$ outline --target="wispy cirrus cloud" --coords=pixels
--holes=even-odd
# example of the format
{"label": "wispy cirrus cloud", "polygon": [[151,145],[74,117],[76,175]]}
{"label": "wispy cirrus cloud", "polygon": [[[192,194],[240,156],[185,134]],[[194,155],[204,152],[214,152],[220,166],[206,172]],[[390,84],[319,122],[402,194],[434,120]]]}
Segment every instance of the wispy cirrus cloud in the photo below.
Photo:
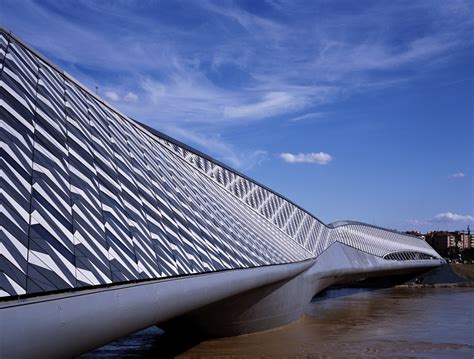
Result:
{"label": "wispy cirrus cloud", "polygon": [[[473,2],[463,1],[429,3],[417,2],[353,4],[350,11],[336,11],[324,1],[299,4],[292,2],[261,2],[260,11],[229,1],[204,1],[175,5],[137,1],[111,2],[83,1],[79,3],[47,1],[26,1],[21,3],[11,0],[3,0],[0,22],[10,27],[90,87],[107,88],[103,95],[125,113],[160,129],[168,127],[183,128],[187,133],[195,131],[199,138],[212,127],[213,132],[265,119],[286,118],[296,122],[317,118],[318,106],[334,102],[360,92],[402,85],[443,64],[456,51],[473,45]],[[220,158],[228,158],[233,145],[209,147],[213,142],[188,139],[205,150],[221,149]],[[423,71],[406,71],[414,65]],[[250,155],[259,149],[247,150]],[[420,27],[420,18],[425,27]]]}
{"label": "wispy cirrus cloud", "polygon": [[124,101],[128,103],[137,103],[139,98],[137,97],[139,96],[131,92],[128,92],[124,95],[123,100]]}
{"label": "wispy cirrus cloud", "polygon": [[241,170],[248,170],[266,160],[268,156],[267,151],[260,149],[250,151],[237,149],[226,141],[219,135],[212,135],[205,133],[200,133],[196,131],[190,131],[180,127],[169,125],[165,129],[168,134],[185,142],[190,143],[209,149],[211,155],[218,157],[221,161]]}
{"label": "wispy cirrus cloud", "polygon": [[104,95],[107,100],[113,101],[115,102],[120,100],[120,96],[114,91],[112,91],[108,90],[110,91],[105,91]]}
{"label": "wispy cirrus cloud", "polygon": [[115,91],[110,90],[106,90],[104,93],[104,97],[108,100],[115,103],[131,103],[133,104],[138,102],[139,98],[135,93],[131,92],[122,93],[118,93]]}
{"label": "wispy cirrus cloud", "polygon": [[292,122],[308,121],[313,120],[318,120],[326,117],[326,114],[322,112],[313,112],[292,118],[289,120]]}
{"label": "wispy cirrus cloud", "polygon": [[449,174],[449,178],[454,179],[464,178],[465,176],[464,172],[459,171],[459,172],[454,173],[450,175]]}
{"label": "wispy cirrus cloud", "polygon": [[228,106],[225,107],[223,114],[225,118],[238,119],[248,119],[250,118],[259,119],[273,116],[280,113],[290,112],[305,105],[306,99],[304,98],[296,98],[293,94],[286,92],[270,92],[264,94],[260,100],[255,102]]}
{"label": "wispy cirrus cloud", "polygon": [[289,153],[285,152],[280,154],[279,157],[284,161],[288,163],[309,163],[314,164],[325,165],[332,161],[333,157],[327,153],[323,152],[300,153],[296,154]]}

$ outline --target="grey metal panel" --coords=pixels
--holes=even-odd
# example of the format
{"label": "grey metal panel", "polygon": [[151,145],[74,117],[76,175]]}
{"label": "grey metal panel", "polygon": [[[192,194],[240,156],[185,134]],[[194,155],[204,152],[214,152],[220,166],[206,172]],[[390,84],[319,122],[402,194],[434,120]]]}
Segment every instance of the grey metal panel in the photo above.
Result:
{"label": "grey metal panel", "polygon": [[1,169],[0,188],[0,220],[1,224],[0,239],[0,296],[20,295],[26,293],[27,283],[27,264],[29,240],[32,166],[34,130],[35,123],[34,116],[36,98],[37,64],[35,59],[16,44],[10,44],[6,53],[0,79],[0,134],[1,148],[0,165]]}
{"label": "grey metal panel", "polygon": [[76,287],[75,256],[73,239],[72,214],[70,199],[70,185],[68,167],[68,156],[64,98],[65,87],[63,78],[40,62],[38,76],[38,91],[35,118],[35,138],[33,155],[32,193],[30,215],[30,226],[28,260],[29,285],[27,289],[28,293],[42,291],[43,285],[51,286],[57,290]]}
{"label": "grey metal panel", "polygon": [[107,284],[112,282],[111,267],[109,257],[109,246],[106,239],[102,205],[97,177],[97,172],[94,162],[94,155],[92,151],[91,140],[86,98],[77,88],[66,80],[66,116],[68,135],[69,171],[71,190],[71,200],[74,234],[73,232],[75,249],[77,286]]}
{"label": "grey metal panel", "polygon": [[3,62],[8,46],[9,41],[9,37],[8,35],[1,32],[0,33],[0,73],[1,71],[3,66]]}

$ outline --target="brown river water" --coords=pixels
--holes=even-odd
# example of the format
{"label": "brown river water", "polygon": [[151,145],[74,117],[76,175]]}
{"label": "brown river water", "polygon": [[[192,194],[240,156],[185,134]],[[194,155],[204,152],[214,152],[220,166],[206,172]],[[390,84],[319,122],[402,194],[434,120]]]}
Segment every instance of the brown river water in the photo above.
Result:
{"label": "brown river water", "polygon": [[164,334],[156,327],[145,330],[107,345],[79,358],[109,358],[113,357],[148,358],[176,357],[183,358],[455,358],[474,358],[474,288],[470,288],[410,288],[368,289],[355,288],[327,290],[314,298],[309,306],[305,317],[294,323],[268,331],[241,336],[206,340],[197,336],[192,337],[175,334]]}

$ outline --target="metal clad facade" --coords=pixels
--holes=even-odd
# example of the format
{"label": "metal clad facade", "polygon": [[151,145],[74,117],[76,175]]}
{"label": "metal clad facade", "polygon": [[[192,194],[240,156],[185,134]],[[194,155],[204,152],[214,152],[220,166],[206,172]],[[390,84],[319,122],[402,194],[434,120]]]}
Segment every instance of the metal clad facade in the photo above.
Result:
{"label": "metal clad facade", "polygon": [[117,112],[6,33],[0,30],[0,190],[0,296],[5,297],[83,287],[242,268],[297,262],[316,257],[336,241],[381,257],[396,251],[415,251],[434,256],[434,251],[423,242],[414,238],[360,224],[352,224],[331,228],[284,198],[214,161],[156,134]]}

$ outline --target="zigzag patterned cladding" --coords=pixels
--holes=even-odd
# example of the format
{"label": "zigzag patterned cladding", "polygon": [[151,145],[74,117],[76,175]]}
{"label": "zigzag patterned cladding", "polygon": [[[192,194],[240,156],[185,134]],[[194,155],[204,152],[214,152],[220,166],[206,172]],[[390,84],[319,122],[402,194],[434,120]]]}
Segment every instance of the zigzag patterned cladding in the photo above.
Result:
{"label": "zigzag patterned cladding", "polygon": [[[331,230],[331,242],[338,241],[371,254],[378,256],[383,257],[388,253],[400,251],[400,248],[404,248],[405,251],[420,252],[436,258],[440,257],[437,253],[423,241],[419,240],[418,241],[411,237],[394,232],[388,231],[378,228],[369,226],[359,223],[353,223],[349,223],[338,226]],[[373,243],[377,243],[376,247]],[[420,243],[425,245],[420,245]]]}
{"label": "zigzag patterned cladding", "polygon": [[2,33],[0,33],[0,71],[3,66],[3,62],[6,51],[8,44],[8,40],[6,36]]}
{"label": "zigzag patterned cladding", "polygon": [[165,139],[157,138],[157,140],[182,157],[195,167],[201,170],[208,176],[220,184],[228,191],[241,200],[292,238],[307,249],[313,252],[316,244],[314,240],[307,242],[310,235],[310,229],[313,224],[317,227],[323,224],[314,217],[277,195],[241,176],[211,161],[196,154],[190,152]]}
{"label": "zigzag patterned cladding", "polygon": [[336,241],[346,244],[370,254],[382,257],[398,248],[409,248],[415,251],[423,252],[436,258],[440,257],[428,244],[420,239],[390,231],[359,223],[346,225],[342,228],[330,228],[305,211],[276,194],[241,176],[205,158],[191,152],[163,138],[156,137],[157,140],[203,173],[254,211],[315,256],[317,256],[329,246]]}
{"label": "zigzag patterned cladding", "polygon": [[10,296],[135,280],[299,261],[310,258],[311,254],[268,223],[235,198],[228,195],[220,186],[158,143],[132,123],[101,103],[14,40],[9,44],[2,34],[1,51],[5,54],[0,77],[1,95],[1,193],[0,296]]}
{"label": "zigzag patterned cladding", "polygon": [[34,140],[33,139],[34,128],[33,121],[36,103],[36,92],[38,67],[37,60],[31,56],[15,43],[10,43],[7,48],[7,52],[4,58],[0,84],[0,114],[1,154],[0,160],[1,166],[1,208],[0,219],[1,227],[0,258],[0,295],[26,294],[27,264],[30,223],[30,212],[32,188],[32,161]]}
{"label": "zigzag patterned cladding", "polygon": [[68,77],[59,72],[13,38],[0,31],[0,185],[0,296],[11,296],[122,282],[300,261],[316,257],[336,241],[381,257],[391,252],[412,251],[437,256],[426,243],[416,239],[365,225],[352,223],[333,228],[328,227],[306,212],[278,195],[210,160],[165,139],[111,109]]}

